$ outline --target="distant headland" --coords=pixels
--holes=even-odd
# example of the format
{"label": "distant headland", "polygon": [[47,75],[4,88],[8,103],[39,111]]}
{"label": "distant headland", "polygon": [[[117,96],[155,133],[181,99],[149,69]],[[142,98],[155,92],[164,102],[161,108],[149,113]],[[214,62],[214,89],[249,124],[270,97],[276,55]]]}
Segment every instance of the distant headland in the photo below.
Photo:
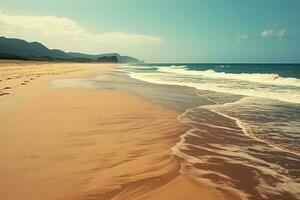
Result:
{"label": "distant headland", "polygon": [[38,42],[28,42],[24,40],[15,38],[7,38],[2,36],[0,39],[0,60],[20,60],[43,61],[52,61],[87,62],[110,63],[138,63],[143,62],[136,58],[128,56],[124,56],[117,53],[100,54],[94,55],[75,52],[65,52],[61,50],[57,49],[49,49],[44,45]]}

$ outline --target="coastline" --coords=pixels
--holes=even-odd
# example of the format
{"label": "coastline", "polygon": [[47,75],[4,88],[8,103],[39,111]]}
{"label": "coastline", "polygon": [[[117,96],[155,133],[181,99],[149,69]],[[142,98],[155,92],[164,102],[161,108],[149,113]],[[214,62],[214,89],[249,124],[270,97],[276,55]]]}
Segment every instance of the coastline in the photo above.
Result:
{"label": "coastline", "polygon": [[[297,134],[298,127],[297,120],[299,106],[286,99],[282,101],[271,98],[262,98],[249,90],[259,91],[267,87],[272,88],[270,92],[279,93],[282,87],[276,82],[269,85],[244,81],[243,84],[239,84],[241,78],[226,72],[217,73],[200,64],[196,66],[188,64],[182,65],[146,65],[139,66],[123,66],[118,69],[145,87],[143,93],[148,93],[147,86],[154,88],[155,92],[151,95],[157,102],[165,107],[178,108],[181,113],[177,120],[191,128],[180,136],[181,140],[172,148],[174,155],[182,159],[181,173],[203,184],[208,185],[227,195],[228,199],[279,199],[298,199],[299,193],[299,172],[298,168],[299,164]],[[239,70],[245,65],[229,66],[225,69],[221,66],[215,65],[210,67],[216,70]],[[238,90],[239,95],[233,94],[226,89]],[[285,86],[292,92],[296,87]],[[269,74],[260,74],[265,77]]]}
{"label": "coastline", "polygon": [[168,198],[177,199],[222,199],[221,195],[213,189],[195,182],[179,173],[180,163],[172,154],[171,148],[179,141],[179,136],[187,130],[186,126],[180,123],[177,119],[178,112],[154,104],[132,93],[124,91],[94,88],[61,88],[53,87],[50,82],[57,79],[82,79],[111,71],[115,65],[111,65],[63,63],[27,63],[21,68],[17,62],[8,74],[3,74],[4,69],[0,72],[2,93],[10,93],[0,96],[0,126],[2,127],[0,151],[0,176],[3,181],[0,187],[0,194],[4,200],[13,199],[32,200],[47,199],[51,200],[62,199],[66,200],[95,199],[164,199]]}

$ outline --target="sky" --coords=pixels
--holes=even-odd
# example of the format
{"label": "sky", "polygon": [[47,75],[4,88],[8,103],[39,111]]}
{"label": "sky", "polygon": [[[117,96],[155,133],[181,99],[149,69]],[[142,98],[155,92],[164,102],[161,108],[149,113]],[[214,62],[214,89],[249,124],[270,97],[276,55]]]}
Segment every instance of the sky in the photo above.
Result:
{"label": "sky", "polygon": [[115,52],[136,57],[147,62],[250,62],[300,62],[300,0],[294,0],[84,0],[0,0],[0,35],[8,37],[14,37],[31,41],[38,41],[50,48],[61,49],[65,51],[73,51],[93,54]]}

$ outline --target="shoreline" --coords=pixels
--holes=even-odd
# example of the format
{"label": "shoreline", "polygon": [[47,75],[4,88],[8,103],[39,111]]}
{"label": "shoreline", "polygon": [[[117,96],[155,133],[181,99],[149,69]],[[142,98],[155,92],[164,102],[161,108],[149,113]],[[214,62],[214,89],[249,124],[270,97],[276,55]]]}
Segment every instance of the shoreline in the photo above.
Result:
{"label": "shoreline", "polygon": [[[2,160],[0,167],[1,176],[6,184],[1,186],[0,194],[5,199],[39,199],[41,195],[46,195],[48,200],[59,199],[85,199],[89,198],[104,199],[160,199],[168,197],[168,192],[172,190],[172,199],[182,199],[188,195],[189,199],[221,199],[220,195],[215,190],[195,182],[179,173],[180,165],[172,155],[171,148],[179,141],[179,137],[187,128],[177,120],[178,113],[154,104],[129,92],[100,89],[84,89],[56,88],[49,85],[50,80],[70,78],[85,78],[95,74],[106,72],[112,69],[112,65],[78,64],[74,70],[74,64],[60,64],[56,68],[52,66],[43,74],[38,71],[45,68],[45,66],[28,74],[41,74],[42,78],[30,81],[22,88],[19,80],[6,80],[18,86],[9,89],[10,94],[0,97],[0,123],[5,133],[0,135],[2,141],[0,149]],[[25,76],[30,67],[26,65]],[[1,81],[1,86],[5,85],[5,81]]]}
{"label": "shoreline", "polygon": [[[150,66],[141,67],[121,67],[120,70],[136,80],[136,83],[144,86],[144,90],[141,94],[151,93],[151,89],[146,88],[152,88],[152,96],[158,103],[168,108],[174,108],[182,112],[178,119],[184,124],[191,128],[181,136],[181,140],[173,149],[174,154],[183,159],[181,172],[202,184],[208,185],[224,193],[228,199],[252,199],[261,198],[296,199],[299,193],[297,189],[299,184],[297,180],[299,174],[297,168],[299,161],[298,157],[295,153],[282,151],[252,137],[248,136],[240,122],[247,124],[248,128],[258,137],[292,151],[297,152],[298,145],[293,136],[298,126],[294,123],[288,123],[280,116],[284,115],[295,116],[290,118],[297,121],[297,114],[292,112],[297,106],[289,103],[262,98],[238,96],[228,93],[197,89],[192,84],[205,85],[219,83],[225,87],[235,88],[234,81],[224,82],[220,79],[206,80],[202,77],[197,78],[195,74],[191,77],[184,72],[176,74],[165,70],[174,67],[162,66]],[[203,71],[204,66],[200,66],[195,73]],[[190,69],[196,70],[191,66],[187,66],[186,70]],[[246,86],[252,88],[251,84]],[[268,113],[273,113],[269,117]],[[285,122],[280,125],[280,121]]]}

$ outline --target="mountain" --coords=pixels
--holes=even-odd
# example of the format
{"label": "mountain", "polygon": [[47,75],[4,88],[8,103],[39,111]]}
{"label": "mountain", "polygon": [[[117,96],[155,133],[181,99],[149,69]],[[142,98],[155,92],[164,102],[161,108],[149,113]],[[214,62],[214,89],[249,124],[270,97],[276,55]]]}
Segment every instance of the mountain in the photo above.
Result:
{"label": "mountain", "polygon": [[3,54],[17,55],[29,58],[38,58],[47,57],[61,59],[69,59],[73,57],[70,55],[60,50],[51,50],[46,47],[42,44],[37,42],[28,42],[24,40],[11,38],[0,37],[0,53]]}
{"label": "mountain", "polygon": [[87,62],[97,62],[130,63],[137,63],[142,62],[137,59],[129,56],[123,56],[119,54],[115,53],[107,54],[101,54],[93,55],[81,53],[76,53],[72,52],[68,53],[58,49],[50,49],[38,42],[28,42],[24,40],[12,38],[0,37],[0,59],[8,59],[31,60],[35,60],[58,61],[64,61]]}
{"label": "mountain", "polygon": [[97,62],[108,63],[118,63],[118,59],[117,56],[104,56],[99,58],[98,57]]}
{"label": "mountain", "polygon": [[98,54],[96,55],[90,54],[86,54],[75,52],[69,52],[68,54],[74,57],[87,58],[87,59],[96,60],[102,57],[107,57],[116,56],[118,60],[119,63],[139,63],[142,62],[133,57],[127,56],[123,56],[117,53]]}

